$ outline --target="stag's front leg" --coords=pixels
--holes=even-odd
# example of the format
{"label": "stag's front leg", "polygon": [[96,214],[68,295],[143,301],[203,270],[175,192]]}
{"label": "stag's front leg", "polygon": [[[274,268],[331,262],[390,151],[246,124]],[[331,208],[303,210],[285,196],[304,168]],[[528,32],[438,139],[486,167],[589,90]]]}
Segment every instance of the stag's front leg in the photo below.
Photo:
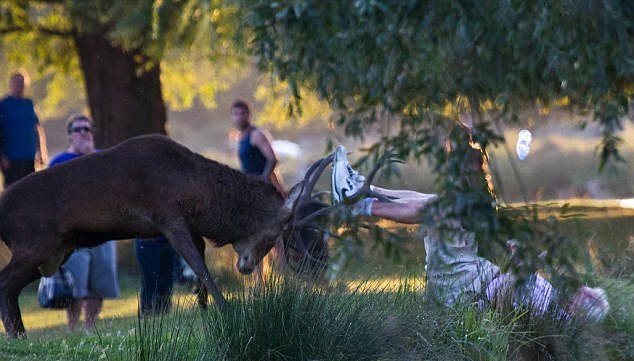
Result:
{"label": "stag's front leg", "polygon": [[167,222],[160,230],[162,234],[166,237],[172,246],[184,259],[190,266],[196,275],[204,284],[208,291],[212,296],[217,305],[221,308],[225,305],[226,300],[219,290],[209,272],[205,263],[203,255],[198,250],[188,226],[184,219],[178,219]]}
{"label": "stag's front leg", "polygon": [[[205,309],[207,308],[207,304],[208,294],[207,290],[201,278],[196,277],[195,284],[196,290],[197,302],[200,308]],[[203,237],[194,235],[193,238],[194,242],[199,253],[203,258],[204,261],[205,243]]]}
{"label": "stag's front leg", "polygon": [[26,338],[25,328],[22,320],[21,313],[18,302],[18,296],[23,287],[39,278],[40,274],[35,266],[31,266],[14,258],[0,273],[0,311],[5,330],[10,337],[17,338]]}

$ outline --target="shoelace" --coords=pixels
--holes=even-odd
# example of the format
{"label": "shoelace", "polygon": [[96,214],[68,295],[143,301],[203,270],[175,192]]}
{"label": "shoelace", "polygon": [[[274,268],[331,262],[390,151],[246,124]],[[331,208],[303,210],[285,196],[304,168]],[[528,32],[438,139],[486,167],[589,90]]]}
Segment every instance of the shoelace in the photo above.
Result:
{"label": "shoelace", "polygon": [[359,172],[355,170],[348,164],[346,164],[346,167],[350,178],[357,182],[363,183],[365,181],[365,177],[359,174]]}
{"label": "shoelace", "polygon": [[356,178],[357,177],[359,173],[355,170],[348,164],[346,164],[346,167],[350,177],[352,178]]}
{"label": "shoelace", "polygon": [[356,191],[354,182],[350,177],[346,178],[346,182],[348,187],[347,189],[343,189],[344,192],[341,193],[346,193],[346,197],[347,195],[348,197],[352,195],[353,191]]}

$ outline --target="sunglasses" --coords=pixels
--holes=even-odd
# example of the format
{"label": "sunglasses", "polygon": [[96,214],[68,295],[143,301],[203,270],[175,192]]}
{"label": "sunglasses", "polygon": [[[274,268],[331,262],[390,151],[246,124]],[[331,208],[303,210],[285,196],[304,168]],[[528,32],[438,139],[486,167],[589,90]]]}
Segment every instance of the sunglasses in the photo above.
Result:
{"label": "sunglasses", "polygon": [[91,129],[93,128],[86,126],[82,127],[73,127],[69,128],[69,133],[77,133],[81,132],[85,133],[89,133],[93,130]]}

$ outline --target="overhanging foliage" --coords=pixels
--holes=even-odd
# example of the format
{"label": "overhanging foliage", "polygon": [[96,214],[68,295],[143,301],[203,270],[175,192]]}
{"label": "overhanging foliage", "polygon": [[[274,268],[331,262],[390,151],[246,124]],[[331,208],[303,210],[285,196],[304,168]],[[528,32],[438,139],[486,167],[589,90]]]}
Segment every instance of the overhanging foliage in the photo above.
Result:
{"label": "overhanging foliage", "polygon": [[273,71],[297,90],[301,84],[313,87],[347,118],[340,120],[350,135],[361,135],[379,116],[396,115],[402,125],[411,123],[410,118],[422,117],[421,126],[429,122],[429,112],[447,115],[469,114],[480,124],[486,114],[494,114],[505,122],[513,122],[517,113],[523,106],[537,102],[545,106],[562,106],[581,114],[590,114],[604,129],[601,156],[602,164],[612,159],[619,159],[617,134],[628,112],[634,88],[634,3],[624,0],[579,2],[570,0],[529,2],[502,0],[482,2],[462,1],[381,0],[331,1],[280,1],[244,0],[244,4],[250,10],[248,20],[254,30],[253,50],[261,59],[260,68]]}
{"label": "overhanging foliage", "polygon": [[[361,137],[380,120],[387,121],[391,128],[371,150],[375,155],[389,149],[404,157],[427,158],[437,174],[437,183],[442,191],[439,209],[431,209],[428,218],[450,203],[460,219],[482,230],[491,240],[517,236],[526,241],[539,236],[548,247],[563,240],[555,233],[536,227],[526,232],[524,221],[532,219],[530,210],[523,215],[492,212],[491,199],[483,190],[464,187],[464,158],[447,159],[445,149],[452,130],[464,123],[473,130],[471,139],[486,152],[487,146],[503,140],[501,124],[519,124],[522,109],[538,104],[544,108],[563,108],[582,116],[581,128],[591,121],[597,122],[604,133],[600,148],[600,167],[620,158],[618,148],[622,124],[630,115],[630,106],[634,92],[634,3],[626,0],[591,1],[526,1],[496,0],[488,2],[416,0],[297,0],[293,1],[242,0],[248,12],[247,22],[253,30],[252,50],[260,59],[260,69],[272,72],[288,83],[297,98],[301,98],[299,88],[312,88],[340,114],[339,122],[348,135]],[[570,255],[562,250],[547,261],[553,264],[568,264]],[[529,272],[534,271],[538,262],[527,260]],[[531,249],[533,257],[540,252]],[[469,147],[462,143],[462,152]]]}

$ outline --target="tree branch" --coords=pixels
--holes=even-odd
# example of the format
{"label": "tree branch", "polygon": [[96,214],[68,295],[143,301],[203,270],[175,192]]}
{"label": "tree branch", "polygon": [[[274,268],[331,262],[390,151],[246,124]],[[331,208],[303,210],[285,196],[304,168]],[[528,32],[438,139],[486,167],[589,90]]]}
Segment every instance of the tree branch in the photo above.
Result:
{"label": "tree branch", "polygon": [[55,36],[70,37],[76,35],[76,31],[73,29],[67,31],[63,31],[58,29],[49,28],[40,26],[36,26],[34,31],[47,35]]}
{"label": "tree branch", "polygon": [[63,0],[32,0],[32,2],[46,4],[64,4],[65,1]]}
{"label": "tree branch", "polygon": [[66,31],[40,26],[10,26],[8,27],[0,27],[0,35],[4,35],[13,33],[24,32],[33,32],[40,33],[45,35],[54,36],[70,37],[76,34],[75,30]]}

